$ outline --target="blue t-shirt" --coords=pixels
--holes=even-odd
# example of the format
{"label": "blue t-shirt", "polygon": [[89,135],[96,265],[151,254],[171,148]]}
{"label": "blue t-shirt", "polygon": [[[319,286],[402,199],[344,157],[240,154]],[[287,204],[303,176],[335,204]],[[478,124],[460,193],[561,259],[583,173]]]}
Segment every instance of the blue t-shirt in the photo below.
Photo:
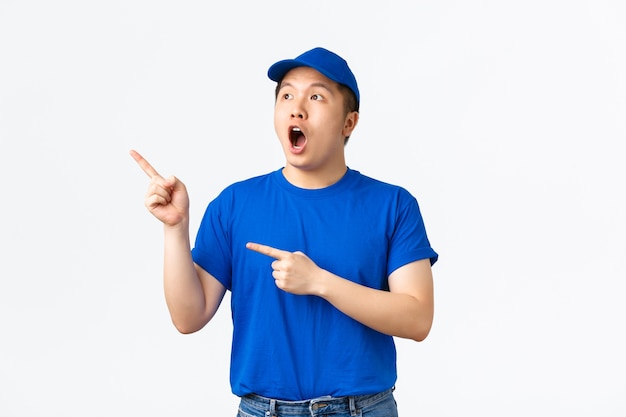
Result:
{"label": "blue t-shirt", "polygon": [[272,398],[296,401],[328,395],[341,396],[377,393],[392,387],[396,380],[396,352],[393,338],[363,325],[344,314],[320,297],[291,294],[277,288],[272,277],[271,258],[247,249],[246,242],[254,242],[289,251],[302,251],[320,267],[349,280],[372,288],[388,290],[388,276],[399,267],[419,259],[430,259],[432,265],[439,256],[430,246],[416,199],[405,189],[369,178],[349,168],[347,172],[337,183],[322,189],[301,189],[289,183],[280,170],[231,185],[209,204],[200,226],[192,252],[193,260],[222,283],[231,293],[233,332],[231,359],[231,386],[234,394],[240,396],[252,393]]}

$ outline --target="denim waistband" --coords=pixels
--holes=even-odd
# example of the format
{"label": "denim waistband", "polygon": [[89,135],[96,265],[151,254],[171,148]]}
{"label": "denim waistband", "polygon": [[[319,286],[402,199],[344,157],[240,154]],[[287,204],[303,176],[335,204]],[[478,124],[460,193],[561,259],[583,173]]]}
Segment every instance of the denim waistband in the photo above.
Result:
{"label": "denim waistband", "polygon": [[356,415],[357,410],[373,405],[389,396],[394,391],[393,387],[380,393],[364,395],[339,397],[326,396],[300,401],[288,401],[273,399],[253,394],[249,394],[241,398],[242,403],[261,411],[269,416],[273,416],[277,414],[284,415],[321,415],[345,411],[349,411],[352,415]]}

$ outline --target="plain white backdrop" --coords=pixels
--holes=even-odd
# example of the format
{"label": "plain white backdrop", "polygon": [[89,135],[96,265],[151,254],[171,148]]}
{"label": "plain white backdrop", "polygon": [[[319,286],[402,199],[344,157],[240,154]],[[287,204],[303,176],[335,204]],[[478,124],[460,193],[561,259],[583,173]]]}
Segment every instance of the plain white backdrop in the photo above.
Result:
{"label": "plain white backdrop", "polygon": [[436,284],[436,317],[432,333],[422,344],[398,339],[399,377],[396,393],[401,416],[626,416],[625,263],[626,7],[622,0],[466,1],[321,1],[304,3],[281,1],[0,1],[0,220],[0,414],[4,416],[235,416],[237,402],[228,384],[231,323],[228,296],[214,321],[195,335],[179,335],[171,325],[161,290],[162,229],[142,205],[148,180],[128,154],[128,149],[138,149],[163,175],[176,175],[187,184],[191,197],[192,239],[207,203],[228,183],[282,167],[283,158],[272,124],[274,84],[265,76],[270,64],[320,45],[344,55],[357,76],[362,95],[361,120],[346,149],[349,166],[368,175],[406,187],[419,199],[432,245],[441,255],[434,269]]}

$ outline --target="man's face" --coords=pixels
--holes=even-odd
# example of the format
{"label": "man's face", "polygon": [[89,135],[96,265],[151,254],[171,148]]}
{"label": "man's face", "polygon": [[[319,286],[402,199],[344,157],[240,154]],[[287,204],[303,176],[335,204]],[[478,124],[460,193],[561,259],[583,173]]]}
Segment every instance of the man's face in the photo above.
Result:
{"label": "man's face", "polygon": [[274,116],[274,126],[287,160],[286,170],[294,169],[314,172],[345,168],[344,149],[344,138],[349,136],[356,125],[359,115],[355,112],[345,114],[344,99],[337,83],[329,79],[314,69],[307,67],[297,67],[286,74],[281,83],[276,100]]}

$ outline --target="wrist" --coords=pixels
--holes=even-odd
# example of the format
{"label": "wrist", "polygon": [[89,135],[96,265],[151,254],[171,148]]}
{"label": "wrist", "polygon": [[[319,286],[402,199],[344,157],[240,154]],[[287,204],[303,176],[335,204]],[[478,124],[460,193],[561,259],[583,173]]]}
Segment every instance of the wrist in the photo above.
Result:
{"label": "wrist", "polygon": [[320,268],[318,276],[315,281],[316,283],[314,291],[315,295],[316,295],[322,298],[327,299],[328,296],[331,290],[331,287],[333,276],[330,272]]}
{"label": "wrist", "polygon": [[181,221],[175,224],[168,224],[164,223],[164,233],[167,234],[174,234],[172,235],[180,234],[184,234],[188,235],[189,233],[189,223],[188,219],[182,219]]}

